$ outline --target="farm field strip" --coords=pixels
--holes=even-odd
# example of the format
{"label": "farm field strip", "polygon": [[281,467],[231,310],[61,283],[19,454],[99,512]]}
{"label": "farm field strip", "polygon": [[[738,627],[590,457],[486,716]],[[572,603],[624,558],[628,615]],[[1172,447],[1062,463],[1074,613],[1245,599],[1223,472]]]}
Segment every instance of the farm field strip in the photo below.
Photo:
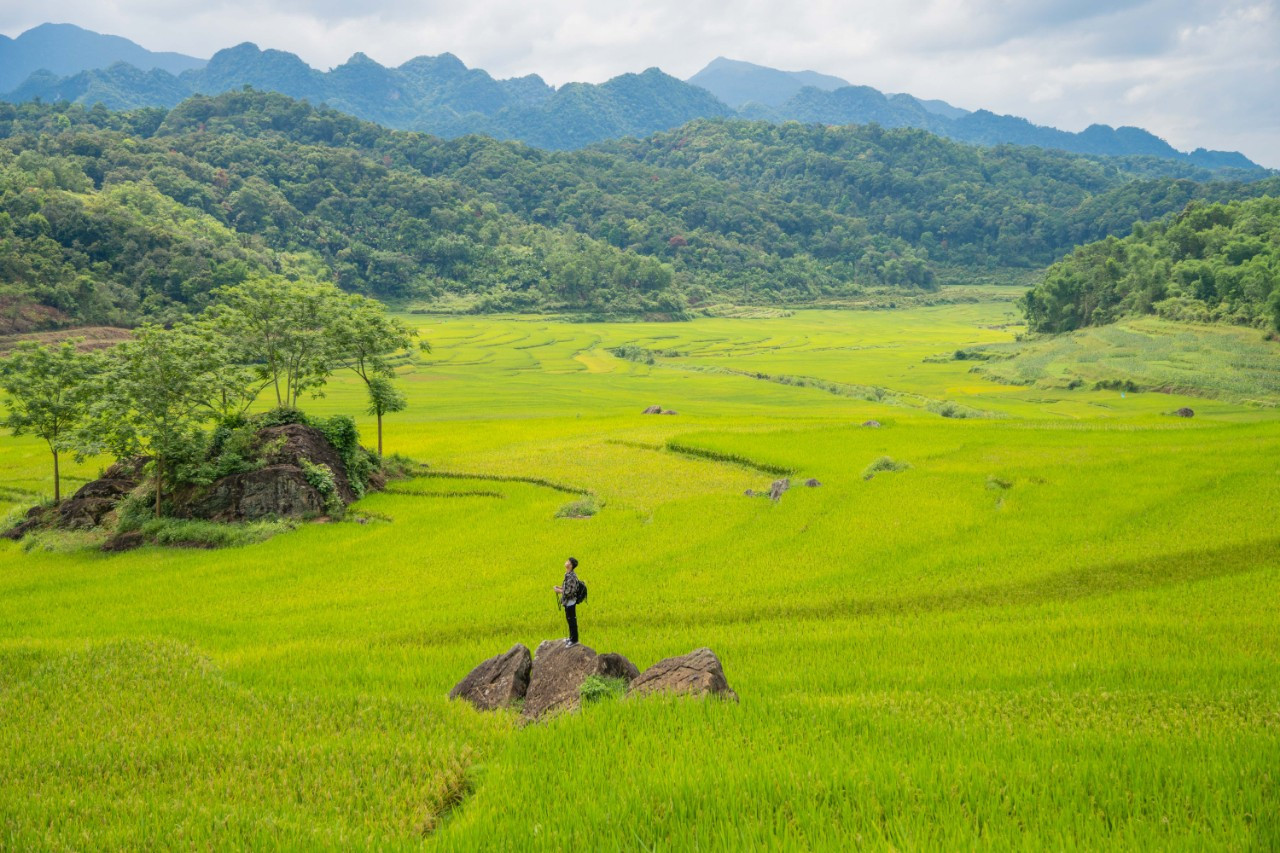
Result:
{"label": "farm field strip", "polygon": [[[117,555],[0,548],[0,847],[259,846],[478,849],[634,849],[1071,847],[1269,849],[1280,835],[1280,411],[1241,400],[995,384],[965,361],[923,361],[966,346],[1013,343],[1007,301],[890,311],[796,312],[790,317],[700,320],[684,324],[566,324],[543,318],[406,317],[433,346],[399,368],[410,409],[386,419],[386,448],[426,463],[426,472],[352,505],[353,522],[307,525],[261,544],[221,551],[146,549]],[[550,590],[570,553],[593,590],[579,617],[587,646],[623,653],[641,667],[704,645],[717,651],[740,701],[606,700],[534,727],[446,700],[448,689],[482,658],[565,633]],[[886,388],[1005,415],[999,419],[962,419],[728,373],[735,369]],[[43,447],[25,438],[0,442],[0,502],[15,510],[49,487]],[[358,382],[337,376],[309,412],[363,412]],[[682,353],[647,365],[608,352],[625,345]],[[591,519],[555,518],[585,490],[601,507]],[[778,502],[747,496],[786,470],[793,484]],[[1201,329],[1198,347],[1215,352],[1239,330]],[[73,477],[92,477],[102,460],[67,466]],[[1111,368],[1064,354],[1072,370]],[[639,414],[652,403],[679,411],[675,417]],[[1165,414],[1183,404],[1197,409],[1189,422]]]}

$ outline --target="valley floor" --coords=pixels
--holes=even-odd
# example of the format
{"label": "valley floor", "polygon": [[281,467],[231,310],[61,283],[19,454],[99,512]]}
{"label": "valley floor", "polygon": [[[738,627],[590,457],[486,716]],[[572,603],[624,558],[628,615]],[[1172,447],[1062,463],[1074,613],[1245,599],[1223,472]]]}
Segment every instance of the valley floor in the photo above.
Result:
{"label": "valley floor", "polygon": [[[574,324],[534,318],[408,318],[435,348],[401,367],[410,410],[386,419],[387,448],[428,463],[428,472],[354,506],[371,523],[310,525],[258,545],[220,551],[145,549],[120,555],[0,548],[0,847],[13,849],[255,846],[479,849],[1004,848],[1276,848],[1280,838],[1280,466],[1280,344],[1222,342],[1240,330],[1199,329],[1200,351],[1179,339],[1179,360],[1221,372],[1242,363],[1231,383],[1185,384],[1195,396],[1091,390],[1097,381],[1131,375],[1100,346],[1060,345],[1037,364],[955,360],[956,350],[1009,345],[1019,330],[1008,301],[879,312],[800,311],[787,318],[702,320],[681,324]],[[625,654],[641,667],[703,645],[716,649],[740,701],[606,700],[534,727],[446,700],[448,689],[482,658],[565,633],[550,590],[571,554],[592,591],[579,616],[584,644]],[[0,440],[0,498],[19,508],[50,488],[42,445]],[[511,475],[591,490],[602,509],[589,520],[554,517],[573,496]],[[322,413],[363,411],[360,387],[341,379],[307,408]],[[743,492],[767,487],[777,467],[823,483],[770,501]],[[1001,384],[972,367],[1039,371],[1040,385]],[[885,455],[910,467],[865,475]],[[652,403],[679,415],[640,415]],[[71,471],[87,480],[101,461]],[[1068,391],[1065,375],[1089,378]]]}

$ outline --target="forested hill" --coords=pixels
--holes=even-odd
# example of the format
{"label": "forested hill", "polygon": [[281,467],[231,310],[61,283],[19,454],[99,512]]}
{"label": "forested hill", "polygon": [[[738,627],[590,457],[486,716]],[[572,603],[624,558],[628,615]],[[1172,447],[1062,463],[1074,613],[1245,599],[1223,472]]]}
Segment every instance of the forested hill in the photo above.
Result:
{"label": "forested hill", "polygon": [[1125,239],[1110,238],[1081,247],[1049,269],[1042,282],[1026,295],[1028,324],[1036,331],[1059,332],[1108,323],[1124,315],[1152,313],[1171,319],[1191,321],[1221,321],[1280,329],[1280,198],[1268,197],[1225,204],[1194,203],[1178,214],[1156,222],[1138,225]]}
{"label": "forested hill", "polygon": [[416,57],[397,67],[385,67],[360,52],[330,71],[315,70],[294,54],[245,43],[216,52],[206,65],[171,74],[154,66],[154,60],[83,66],[76,73],[38,71],[13,87],[0,87],[3,98],[14,102],[64,100],[119,109],[149,106],[172,107],[193,94],[214,95],[248,86],[304,99],[391,127],[453,137],[472,133],[519,141],[547,149],[571,149],[602,141],[672,129],[695,118],[733,117],[839,125],[877,123],[886,128],[919,128],[962,142],[984,145],[1015,144],[1106,156],[1144,155],[1225,173],[1264,171],[1238,152],[1196,150],[1185,154],[1143,128],[1094,125],[1079,133],[1035,125],[1028,120],[980,109],[972,112],[902,94],[891,95],[812,72],[792,73],[720,59],[686,82],[654,69],[619,76],[601,84],[571,83],[555,89],[536,75],[497,80],[482,69],[468,67],[452,54]]}
{"label": "forested hill", "polygon": [[965,146],[919,131],[782,125],[734,120],[697,121],[671,133],[571,152],[550,152],[479,137],[452,140],[392,130],[276,94],[243,91],[187,100],[176,108],[121,112],[62,104],[0,105],[0,299],[11,317],[51,316],[28,310],[34,304],[56,309],[68,322],[127,322],[202,306],[210,290],[263,269],[309,272],[375,296],[478,310],[562,311],[672,317],[711,302],[794,303],[860,294],[869,286],[931,289],[940,269],[963,275],[996,267],[1037,268],[1086,241],[1127,233],[1132,222],[1178,211],[1194,198],[1220,201],[1280,192],[1280,178],[1248,183],[1153,177],[1172,168],[1165,160],[1088,158],[1030,148]]}

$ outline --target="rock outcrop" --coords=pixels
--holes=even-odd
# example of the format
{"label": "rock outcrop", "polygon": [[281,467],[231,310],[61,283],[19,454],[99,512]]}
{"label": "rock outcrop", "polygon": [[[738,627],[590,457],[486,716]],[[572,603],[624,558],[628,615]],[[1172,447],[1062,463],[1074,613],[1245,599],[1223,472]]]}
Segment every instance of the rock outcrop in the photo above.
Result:
{"label": "rock outcrop", "polygon": [[1181,407],[1173,412],[1174,416],[1185,418],[1190,418],[1194,417],[1194,410],[1188,407]]}
{"label": "rock outcrop", "polygon": [[[334,498],[346,506],[357,498],[341,455],[320,430],[301,422],[265,427],[254,432],[249,463],[252,469],[224,476],[207,485],[182,487],[165,496],[174,517],[227,522],[251,521],[267,518],[303,518],[323,515],[331,510]],[[0,535],[16,540],[39,528],[91,529],[109,526],[110,516],[124,498],[135,492],[145,482],[144,470],[150,458],[141,457],[112,464],[100,478],[82,486],[74,495],[53,508],[33,507],[22,522]],[[323,492],[308,478],[306,466],[326,466],[332,474],[333,487]],[[108,550],[120,550],[137,545],[134,539],[108,540]],[[366,488],[377,489],[385,485],[385,478],[375,471]]]}
{"label": "rock outcrop", "polygon": [[523,716],[530,721],[550,712],[576,709],[580,703],[579,689],[586,678],[599,672],[599,657],[593,649],[582,645],[567,646],[563,640],[546,640],[539,645],[534,657],[529,689],[526,695]]}
{"label": "rock outcrop", "polygon": [[783,478],[773,482],[770,488],[769,496],[771,500],[776,501],[780,500],[782,494],[789,490],[790,486],[790,478]]}
{"label": "rock outcrop", "polygon": [[663,410],[661,406],[657,405],[651,405],[643,410],[642,414],[650,415],[655,414],[661,414]]}
{"label": "rock outcrop", "polygon": [[293,423],[262,428],[255,435],[255,445],[261,454],[262,467],[255,470],[224,476],[206,487],[186,490],[174,496],[176,516],[231,522],[256,520],[273,517],[306,517],[324,514],[328,498],[309,482],[302,464],[304,460],[312,465],[325,465],[332,472],[337,495],[345,505],[357,499],[341,458],[321,431],[305,424]]}
{"label": "rock outcrop", "polygon": [[647,669],[629,685],[628,694],[637,696],[658,693],[691,694],[695,695],[714,694],[738,701],[738,696],[729,686],[718,657],[709,648],[701,648],[682,656],[663,659]]}
{"label": "rock outcrop", "polygon": [[659,661],[643,673],[623,655],[614,653],[597,654],[592,648],[581,645],[568,646],[563,639],[542,641],[531,661],[528,648],[519,643],[505,653],[482,662],[449,692],[450,699],[465,699],[481,711],[511,707],[523,697],[522,716],[525,722],[532,722],[552,713],[575,710],[580,706],[582,685],[589,677],[620,678],[628,683],[628,696],[664,692],[699,695],[714,694],[737,701],[738,697],[729,687],[719,660],[711,650],[703,648],[682,656]]}
{"label": "rock outcrop", "polygon": [[532,659],[529,649],[522,644],[516,644],[505,653],[488,659],[477,666],[450,691],[449,699],[461,698],[469,702],[479,710],[491,710],[508,707],[526,696],[529,687]]}

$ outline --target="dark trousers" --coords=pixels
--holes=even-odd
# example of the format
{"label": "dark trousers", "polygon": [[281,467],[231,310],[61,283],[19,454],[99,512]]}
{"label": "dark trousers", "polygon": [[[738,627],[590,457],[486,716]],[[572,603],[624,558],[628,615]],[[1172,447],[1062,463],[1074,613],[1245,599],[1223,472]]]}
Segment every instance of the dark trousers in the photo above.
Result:
{"label": "dark trousers", "polygon": [[578,629],[576,615],[576,604],[565,606],[564,609],[569,630],[569,641],[573,643],[578,643]]}

